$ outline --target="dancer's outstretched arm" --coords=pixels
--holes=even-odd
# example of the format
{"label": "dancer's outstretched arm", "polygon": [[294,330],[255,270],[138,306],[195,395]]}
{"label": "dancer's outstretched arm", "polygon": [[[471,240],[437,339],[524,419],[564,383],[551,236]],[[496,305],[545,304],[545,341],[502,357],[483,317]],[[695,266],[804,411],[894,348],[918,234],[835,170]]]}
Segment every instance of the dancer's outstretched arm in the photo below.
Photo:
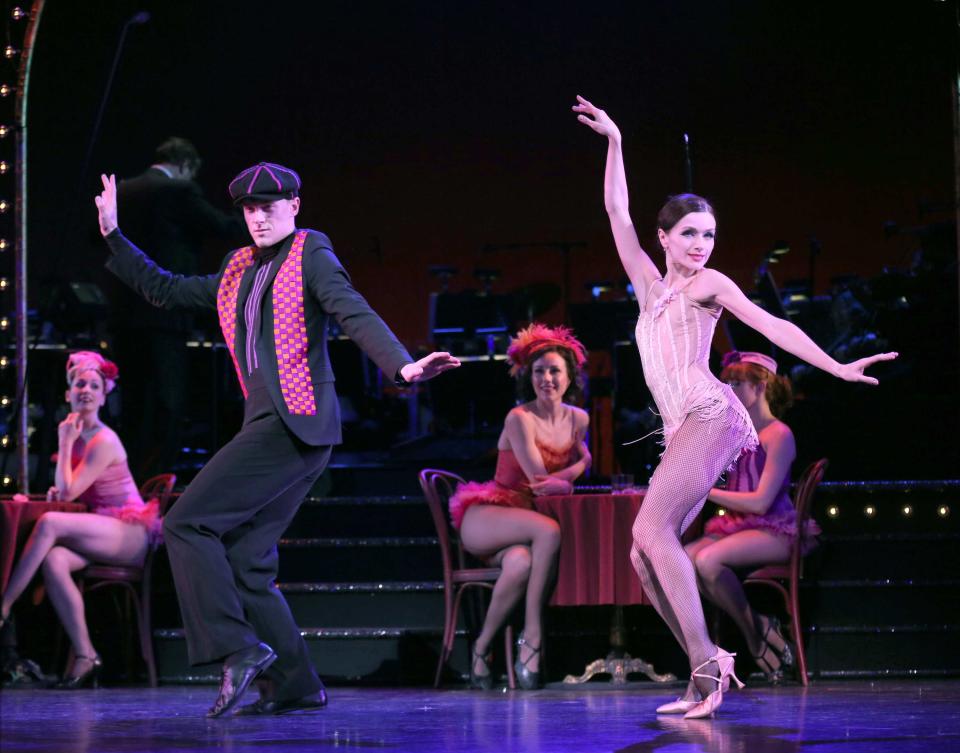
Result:
{"label": "dancer's outstretched arm", "polygon": [[573,106],[573,111],[579,113],[578,120],[608,139],[608,146],[604,185],[605,206],[608,213],[617,250],[623,266],[633,286],[638,301],[642,307],[648,290],[654,282],[662,279],[662,275],[651,258],[642,248],[629,213],[629,202],[621,144],[621,135],[618,128],[605,112],[578,95],[578,104]]}
{"label": "dancer's outstretched arm", "polygon": [[877,362],[893,360],[899,355],[895,352],[881,353],[844,364],[838,362],[821,349],[809,336],[791,322],[775,317],[749,300],[732,280],[716,270],[705,269],[693,295],[697,299],[713,299],[746,324],[769,339],[772,343],[811,364],[845,381],[878,384],[878,379],[863,374],[866,369]]}

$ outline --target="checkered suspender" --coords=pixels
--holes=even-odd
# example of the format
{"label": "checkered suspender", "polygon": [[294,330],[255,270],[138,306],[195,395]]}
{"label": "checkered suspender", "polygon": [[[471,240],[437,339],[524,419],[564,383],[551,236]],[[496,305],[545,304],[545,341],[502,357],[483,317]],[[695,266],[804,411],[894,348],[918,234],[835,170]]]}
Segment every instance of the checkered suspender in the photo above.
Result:
{"label": "checkered suspender", "polygon": [[242,248],[236,251],[228,263],[221,280],[217,293],[217,311],[221,328],[228,350],[233,361],[244,397],[247,398],[247,390],[235,352],[235,338],[237,314],[237,301],[240,282],[245,270],[253,264],[254,246]]}
{"label": "checkered suspender", "polygon": [[288,411],[293,415],[316,415],[316,404],[308,358],[308,341],[305,320],[302,265],[303,248],[307,235],[306,231],[298,231],[289,254],[277,274],[273,287],[274,336],[281,392]]}

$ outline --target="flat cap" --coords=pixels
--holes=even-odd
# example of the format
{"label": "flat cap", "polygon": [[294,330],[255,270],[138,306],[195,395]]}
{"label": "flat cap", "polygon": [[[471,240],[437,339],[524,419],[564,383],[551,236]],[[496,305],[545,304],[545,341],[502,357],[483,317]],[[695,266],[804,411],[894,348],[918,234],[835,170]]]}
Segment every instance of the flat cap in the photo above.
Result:
{"label": "flat cap", "polygon": [[298,196],[301,185],[300,177],[295,171],[274,163],[260,162],[238,174],[229,184],[228,191],[234,204],[239,204],[245,201],[275,201],[281,199],[290,199]]}

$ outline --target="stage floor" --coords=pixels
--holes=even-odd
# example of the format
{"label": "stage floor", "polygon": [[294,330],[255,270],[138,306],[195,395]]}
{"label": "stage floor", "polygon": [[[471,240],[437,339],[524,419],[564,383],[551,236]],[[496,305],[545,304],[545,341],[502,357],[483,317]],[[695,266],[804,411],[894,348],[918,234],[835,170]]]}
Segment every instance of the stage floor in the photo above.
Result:
{"label": "stage floor", "polygon": [[688,721],[675,717],[655,717],[655,706],[677,695],[680,689],[637,682],[624,690],[585,689],[526,692],[448,690],[332,688],[330,705],[320,712],[265,718],[206,719],[202,714],[216,695],[213,686],[187,686],[67,691],[14,690],[0,693],[0,748],[3,752],[110,753],[225,750],[270,753],[342,749],[431,752],[625,751],[786,753],[792,751],[863,753],[906,753],[960,750],[960,681],[887,681],[875,682],[821,682],[808,687],[752,687],[728,695],[717,719]]}

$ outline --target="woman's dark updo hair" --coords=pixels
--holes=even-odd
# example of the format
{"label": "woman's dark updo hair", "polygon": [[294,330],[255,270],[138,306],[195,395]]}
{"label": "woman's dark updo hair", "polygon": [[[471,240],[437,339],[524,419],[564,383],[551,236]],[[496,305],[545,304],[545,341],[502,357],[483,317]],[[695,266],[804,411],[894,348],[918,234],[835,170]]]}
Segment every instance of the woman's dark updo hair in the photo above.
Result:
{"label": "woman's dark updo hair", "polygon": [[572,352],[567,348],[553,346],[544,348],[531,356],[528,363],[517,376],[518,392],[522,401],[527,402],[537,399],[532,384],[532,371],[534,362],[546,354],[552,352],[558,353],[563,359],[567,368],[567,373],[570,383],[562,398],[564,402],[574,405],[580,405],[584,395],[584,375],[582,370],[578,368],[576,360]]}
{"label": "woman's dark updo hair", "polygon": [[667,201],[660,210],[657,216],[657,228],[669,232],[685,215],[696,212],[704,212],[715,215],[714,209],[708,201],[702,197],[691,193],[683,193],[668,197]]}

